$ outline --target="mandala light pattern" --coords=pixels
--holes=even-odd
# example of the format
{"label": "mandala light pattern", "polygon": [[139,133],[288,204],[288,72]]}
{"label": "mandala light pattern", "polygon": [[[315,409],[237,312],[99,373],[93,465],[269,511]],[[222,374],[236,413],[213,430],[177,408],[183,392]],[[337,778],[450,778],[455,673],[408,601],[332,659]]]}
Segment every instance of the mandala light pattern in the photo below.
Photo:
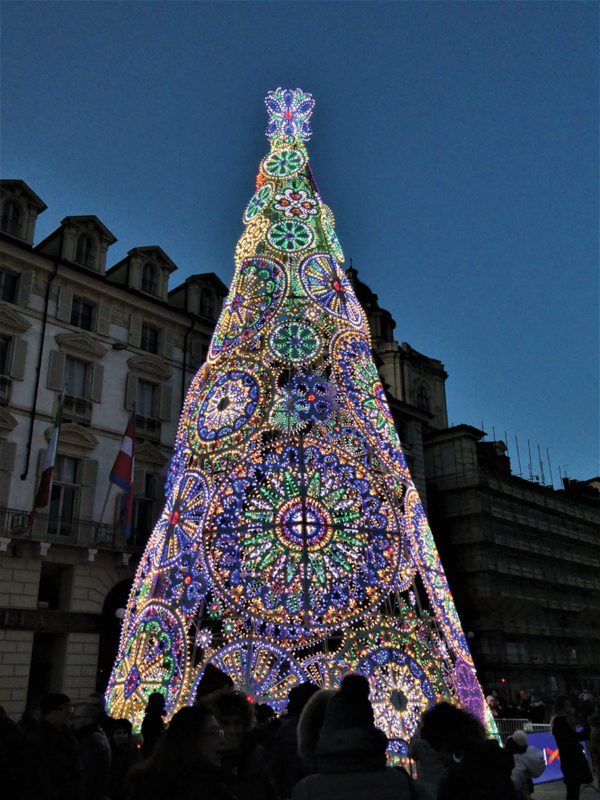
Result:
{"label": "mandala light pattern", "polygon": [[357,670],[369,678],[377,722],[389,734],[391,755],[402,759],[422,711],[444,697],[464,706],[492,727],[465,638],[423,508],[410,475],[372,354],[367,321],[340,263],[343,259],[333,215],[323,202],[310,170],[306,148],[314,99],[300,90],[277,89],[267,95],[269,152],[260,164],[255,190],[242,216],[246,227],[236,247],[234,277],[209,348],[208,359],[192,381],[183,408],[166,482],[166,503],[140,563],[124,618],[119,650],[106,693],[111,715],[128,717],[138,729],[148,697],[154,690],[165,693],[168,715],[193,701],[208,664],[221,668],[245,692],[281,711],[291,686],[308,679],[324,686],[337,686],[346,670]]}

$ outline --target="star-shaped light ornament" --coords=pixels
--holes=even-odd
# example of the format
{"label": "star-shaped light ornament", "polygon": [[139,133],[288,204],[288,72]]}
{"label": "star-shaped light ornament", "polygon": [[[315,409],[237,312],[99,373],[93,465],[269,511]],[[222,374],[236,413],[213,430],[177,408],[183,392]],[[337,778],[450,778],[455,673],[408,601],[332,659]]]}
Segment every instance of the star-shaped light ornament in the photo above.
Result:
{"label": "star-shaped light ornament", "polygon": [[298,139],[304,142],[308,140],[312,134],[312,129],[310,125],[310,117],[315,104],[315,101],[311,94],[304,92],[300,89],[293,90],[279,88],[267,94],[265,101],[269,116],[269,123],[266,130],[266,134],[269,139]]}

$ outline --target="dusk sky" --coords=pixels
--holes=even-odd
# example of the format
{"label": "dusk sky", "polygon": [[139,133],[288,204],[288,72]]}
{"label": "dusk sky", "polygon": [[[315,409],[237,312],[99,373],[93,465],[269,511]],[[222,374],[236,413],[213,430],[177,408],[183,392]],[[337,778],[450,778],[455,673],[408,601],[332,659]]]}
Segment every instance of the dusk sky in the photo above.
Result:
{"label": "dusk sky", "polygon": [[171,288],[193,273],[215,271],[228,286],[233,273],[233,251],[243,228],[241,214],[252,193],[259,161],[267,152],[265,95],[277,86],[299,87],[314,94],[313,136],[308,145],[311,165],[325,202],[332,208],[344,252],[397,321],[396,339],[445,364],[449,422],[471,424],[507,441],[514,472],[519,472],[514,439],[518,435],[523,475],[529,477],[527,442],[531,442],[534,475],[540,475],[537,446],[541,449],[547,483],[549,450],[555,486],[561,471],[575,480],[599,475],[598,220],[598,3],[592,2],[209,2],[2,2],[1,177],[24,180],[48,206],[37,223],[36,244],[70,215],[96,214],[118,239],[107,255],[112,266],[132,247],[158,244],[178,266]]}

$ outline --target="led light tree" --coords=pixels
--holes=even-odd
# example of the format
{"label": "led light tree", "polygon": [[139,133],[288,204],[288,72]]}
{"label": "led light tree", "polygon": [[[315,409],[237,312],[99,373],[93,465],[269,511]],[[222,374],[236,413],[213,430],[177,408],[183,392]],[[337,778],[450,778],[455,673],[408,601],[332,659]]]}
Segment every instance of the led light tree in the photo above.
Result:
{"label": "led light tree", "polygon": [[278,89],[267,96],[269,152],[260,165],[255,192],[243,213],[244,231],[235,249],[235,274],[205,361],[192,381],[184,405],[166,483],[166,504],[141,559],[124,619],[119,650],[107,690],[108,711],[139,726],[149,693],[163,692],[168,715],[193,701],[206,666],[213,663],[254,699],[282,710],[290,687],[308,678],[324,686],[336,686],[344,672],[355,669],[369,678],[378,723],[389,734],[391,752],[402,757],[423,709],[445,697],[486,719],[486,706],[425,513],[408,469],[371,352],[368,323],[340,263],[344,260],[331,211],[323,202],[309,166],[306,148],[314,99],[303,91]]}

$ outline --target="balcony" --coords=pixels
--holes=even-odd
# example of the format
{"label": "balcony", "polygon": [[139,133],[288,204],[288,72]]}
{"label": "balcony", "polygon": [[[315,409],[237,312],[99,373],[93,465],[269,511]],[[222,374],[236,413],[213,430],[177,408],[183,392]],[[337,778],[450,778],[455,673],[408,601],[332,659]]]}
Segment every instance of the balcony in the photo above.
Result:
{"label": "balcony", "polygon": [[85,425],[89,425],[91,421],[91,411],[92,405],[90,401],[84,398],[66,395],[64,399],[63,412],[63,421],[73,421]]}
{"label": "balcony", "polygon": [[161,436],[161,425],[160,421],[154,418],[136,415],[136,419],[135,422],[136,426],[135,430],[136,436],[140,438],[158,442]]}
{"label": "balcony", "polygon": [[124,552],[139,552],[145,544],[147,532],[138,532],[134,530],[129,538],[124,538],[116,525],[78,519],[66,520],[51,518],[46,514],[37,513],[32,526],[28,526],[29,511],[0,507],[0,536],[12,540],[41,542]]}

